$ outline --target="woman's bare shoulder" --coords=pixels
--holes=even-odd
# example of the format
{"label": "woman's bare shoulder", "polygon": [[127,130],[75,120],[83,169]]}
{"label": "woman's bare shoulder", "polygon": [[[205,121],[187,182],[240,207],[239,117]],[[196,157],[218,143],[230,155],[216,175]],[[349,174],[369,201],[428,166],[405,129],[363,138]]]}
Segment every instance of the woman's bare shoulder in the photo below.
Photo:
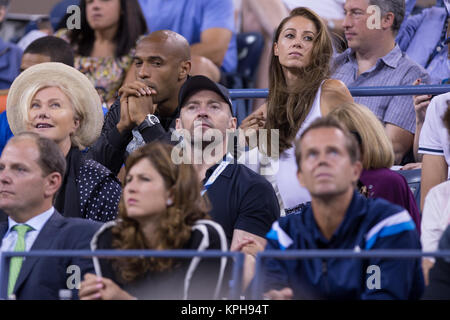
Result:
{"label": "woman's bare shoulder", "polygon": [[327,79],[324,83],[322,89],[321,103],[322,113],[327,114],[333,109],[338,106],[344,103],[350,102],[354,102],[353,98],[350,92],[347,87],[342,81],[335,79]]}
{"label": "woman's bare shoulder", "polygon": [[341,80],[335,79],[327,79],[323,84],[322,88],[324,89],[322,90],[328,90],[332,91],[337,90],[348,90],[347,86]]}

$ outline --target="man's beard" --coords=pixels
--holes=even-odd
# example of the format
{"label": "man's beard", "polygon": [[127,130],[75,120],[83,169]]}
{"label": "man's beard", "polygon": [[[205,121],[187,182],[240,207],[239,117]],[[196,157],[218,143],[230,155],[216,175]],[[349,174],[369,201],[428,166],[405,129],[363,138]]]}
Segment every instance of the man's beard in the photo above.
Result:
{"label": "man's beard", "polygon": [[206,136],[206,138],[203,132],[203,136],[194,136],[190,142],[194,157],[194,163],[213,163],[218,161],[217,157],[222,157],[224,153],[226,141],[222,134],[218,135]]}
{"label": "man's beard", "polygon": [[225,139],[216,139],[216,137],[214,135],[210,141],[209,141],[202,139],[198,141],[199,140],[193,139],[191,141],[191,146],[194,148],[198,146],[201,146],[201,149],[204,150],[209,147],[209,149],[212,149],[219,145],[222,145],[222,143],[225,143]]}

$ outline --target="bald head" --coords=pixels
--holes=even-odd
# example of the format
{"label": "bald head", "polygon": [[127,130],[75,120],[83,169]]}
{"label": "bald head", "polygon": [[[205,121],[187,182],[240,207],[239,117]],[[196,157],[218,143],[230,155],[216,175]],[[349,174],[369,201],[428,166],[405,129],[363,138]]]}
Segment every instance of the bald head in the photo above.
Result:
{"label": "bald head", "polygon": [[188,41],[181,35],[173,31],[169,30],[159,30],[155,31],[139,40],[137,43],[137,47],[143,43],[152,43],[157,44],[163,47],[172,53],[173,57],[180,61],[185,61],[191,59],[190,52],[190,47]]}
{"label": "bald head", "polygon": [[178,104],[178,94],[179,90],[187,78],[191,70],[190,47],[186,39],[182,36],[175,32],[167,30],[156,31],[138,41],[134,58],[134,62],[136,79],[156,91],[156,95],[153,96],[153,103],[158,104],[158,113],[163,116],[170,115],[174,112]]}

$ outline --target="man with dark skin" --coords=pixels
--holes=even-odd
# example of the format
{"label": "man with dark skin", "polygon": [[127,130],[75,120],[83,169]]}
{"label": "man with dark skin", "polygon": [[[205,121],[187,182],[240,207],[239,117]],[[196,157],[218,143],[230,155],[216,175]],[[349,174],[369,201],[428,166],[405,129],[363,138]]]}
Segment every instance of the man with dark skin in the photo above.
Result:
{"label": "man with dark skin", "polygon": [[186,80],[191,69],[190,48],[185,38],[175,32],[167,30],[162,30],[154,32],[138,41],[133,63],[135,70],[136,80],[125,84],[119,91],[119,97],[111,107],[106,117],[101,136],[99,138],[89,151],[89,157],[101,163],[117,175],[128,154],[141,145],[157,140],[171,143],[171,129],[175,128],[175,119],[179,117],[178,100],[178,92]]}

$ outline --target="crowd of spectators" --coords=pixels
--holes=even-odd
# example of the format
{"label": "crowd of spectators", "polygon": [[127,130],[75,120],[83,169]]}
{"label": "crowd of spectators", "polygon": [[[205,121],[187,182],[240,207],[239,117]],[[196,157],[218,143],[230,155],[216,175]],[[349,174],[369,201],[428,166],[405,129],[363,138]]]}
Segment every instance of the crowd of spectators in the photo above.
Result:
{"label": "crowd of spectators", "polygon": [[[0,287],[0,299],[57,299],[68,292],[73,299],[226,299],[235,285],[243,297],[259,288],[264,299],[450,299],[449,258],[369,259],[264,259],[259,283],[254,277],[256,255],[265,250],[347,249],[357,251],[380,249],[414,249],[429,252],[449,248],[450,200],[450,92],[437,95],[352,96],[348,88],[435,85],[446,89],[450,74],[450,1],[439,0],[424,9],[421,0],[67,0],[58,2],[46,17],[30,22],[21,36],[0,41],[0,251],[87,249],[219,250],[241,252],[244,257],[242,283],[237,284],[232,274],[232,258],[166,258],[11,258],[7,264],[7,287]],[[258,49],[261,57],[248,88],[269,88],[267,100],[255,100],[243,119],[238,119],[229,90],[238,74],[246,48],[238,46],[240,36],[253,31],[263,39]],[[82,269],[82,286],[68,287],[66,268],[77,263]],[[415,195],[403,173],[412,170],[421,172],[420,191]],[[0,0],[0,30],[8,21],[9,0]],[[73,17],[66,8],[76,4],[81,15]]]}

